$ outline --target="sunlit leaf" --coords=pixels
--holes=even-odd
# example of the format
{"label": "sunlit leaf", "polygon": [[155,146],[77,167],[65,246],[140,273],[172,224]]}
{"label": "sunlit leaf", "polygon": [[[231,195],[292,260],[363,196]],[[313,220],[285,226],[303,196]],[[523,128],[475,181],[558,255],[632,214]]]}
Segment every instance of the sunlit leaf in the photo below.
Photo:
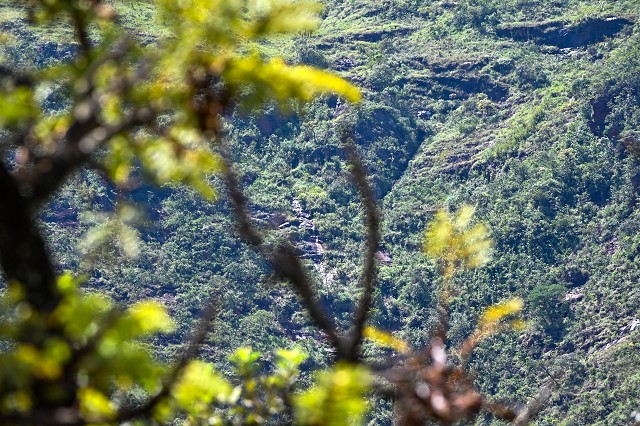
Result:
{"label": "sunlit leaf", "polygon": [[295,369],[303,362],[308,358],[308,355],[302,351],[302,350],[299,346],[295,346],[291,349],[287,350],[281,349],[276,351],[276,365],[280,368],[284,370],[291,370]]}
{"label": "sunlit leaf", "polygon": [[172,394],[181,407],[192,413],[202,412],[206,412],[210,404],[214,401],[222,402],[227,400],[232,395],[233,387],[215,371],[213,365],[199,361],[192,361],[183,371],[177,383],[172,392]]}
{"label": "sunlit leaf", "polygon": [[127,326],[131,327],[131,333],[135,335],[143,335],[160,332],[170,332],[174,330],[175,326],[173,321],[162,304],[151,301],[143,301],[135,304],[129,309],[127,319]]}
{"label": "sunlit leaf", "polygon": [[470,206],[464,206],[453,216],[442,210],[437,213],[434,219],[427,228],[424,245],[424,250],[426,254],[442,263],[444,275],[449,278],[460,267],[471,269],[479,267],[488,262],[493,244],[486,226],[482,224],[470,225],[475,209]]}
{"label": "sunlit leaf", "polygon": [[246,34],[253,37],[279,33],[296,33],[304,31],[311,31],[316,29],[319,23],[318,13],[323,9],[319,3],[307,1],[294,2],[287,0],[250,0],[248,9],[251,22]]}
{"label": "sunlit leaf", "polygon": [[371,383],[371,375],[365,367],[360,365],[340,364],[333,369],[318,374],[317,385],[305,392],[295,397],[296,421],[302,425],[318,425],[335,426],[348,424],[353,425],[363,424],[364,415],[368,409],[368,405],[365,395]]}
{"label": "sunlit leaf", "polygon": [[524,304],[521,298],[514,298],[503,302],[493,305],[486,309],[480,319],[479,324],[482,327],[490,326],[509,316],[513,316],[521,313]]}
{"label": "sunlit leaf", "polygon": [[513,298],[491,306],[485,309],[478,322],[477,327],[473,334],[464,341],[460,348],[460,353],[463,358],[469,357],[475,347],[482,341],[497,333],[510,330],[519,331],[523,330],[527,325],[526,321],[519,317],[522,311],[524,305],[522,300],[518,298]]}
{"label": "sunlit leaf", "polygon": [[408,344],[402,340],[392,335],[391,333],[383,331],[371,326],[366,326],[363,331],[363,335],[379,345],[391,348],[399,352],[406,352],[410,349]]}
{"label": "sunlit leaf", "polygon": [[229,356],[229,360],[234,363],[239,373],[245,376],[250,376],[256,371],[259,366],[257,362],[260,358],[261,354],[260,352],[254,351],[248,347],[241,347],[236,350]]}
{"label": "sunlit leaf", "polygon": [[82,388],[78,393],[80,405],[80,409],[83,414],[89,418],[110,418],[115,414],[116,410],[115,404],[109,400],[109,398],[98,390],[91,388]]}
{"label": "sunlit leaf", "polygon": [[35,377],[43,379],[53,380],[59,378],[62,373],[62,367],[59,361],[53,358],[48,356],[33,346],[28,344],[23,344],[18,346],[15,353],[17,362],[24,363],[31,370]]}
{"label": "sunlit leaf", "polygon": [[6,93],[0,92],[0,127],[15,127],[34,117],[37,113],[38,109],[35,102],[33,93],[29,87],[18,87]]}
{"label": "sunlit leaf", "polygon": [[330,73],[307,66],[288,66],[282,61],[277,58],[264,63],[256,54],[252,56],[230,60],[223,71],[223,77],[230,88],[234,88],[243,99],[247,106],[254,108],[270,100],[276,100],[282,107],[287,108],[292,100],[307,102],[322,94],[336,94],[352,102],[360,102],[361,94],[359,90],[344,80]]}

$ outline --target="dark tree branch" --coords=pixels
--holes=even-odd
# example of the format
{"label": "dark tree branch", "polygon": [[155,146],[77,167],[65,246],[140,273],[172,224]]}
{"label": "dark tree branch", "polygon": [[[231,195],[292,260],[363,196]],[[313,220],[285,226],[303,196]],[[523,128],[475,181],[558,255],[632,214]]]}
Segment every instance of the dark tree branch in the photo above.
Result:
{"label": "dark tree branch", "polygon": [[268,261],[278,275],[287,280],[292,284],[301,299],[311,318],[315,323],[327,336],[332,345],[336,349],[338,358],[343,359],[349,359],[348,351],[341,339],[337,334],[336,327],[315,295],[312,282],[294,248],[289,244],[284,243],[273,249],[269,248],[264,242],[264,238],[254,227],[251,223],[246,200],[239,181],[233,169],[228,153],[222,153],[224,165],[224,180],[231,203],[239,235]]}
{"label": "dark tree branch", "polygon": [[81,11],[75,8],[71,13],[71,18],[73,22],[77,39],[81,49],[84,54],[88,55],[91,50],[91,46],[88,34],[84,17]]}
{"label": "dark tree branch", "polygon": [[55,269],[44,241],[35,223],[34,217],[37,210],[50,194],[59,188],[65,178],[88,160],[91,150],[83,149],[84,145],[90,144],[94,149],[116,135],[148,120],[152,115],[146,111],[133,117],[117,126],[99,126],[96,118],[97,110],[83,120],[76,122],[68,132],[69,142],[56,155],[44,158],[37,162],[30,174],[14,176],[9,171],[4,163],[0,164],[0,253],[0,262],[9,282],[15,281],[25,286],[27,293],[27,301],[40,312],[45,313],[52,312],[61,299],[57,286]]}
{"label": "dark tree branch", "polygon": [[59,409],[52,413],[47,411],[37,410],[33,410],[27,413],[19,413],[0,415],[0,424],[7,425],[18,425],[22,426],[26,425],[43,426],[82,426],[89,423],[79,417],[77,410],[71,409]]}
{"label": "dark tree branch", "polygon": [[61,300],[61,296],[57,288],[55,270],[44,241],[35,223],[28,199],[23,196],[18,183],[11,174],[4,163],[0,162],[0,263],[9,283],[15,282],[19,283],[25,287],[27,300],[37,311],[45,314],[51,312]]}
{"label": "dark tree branch", "polygon": [[32,87],[34,84],[32,77],[27,75],[17,73],[15,70],[2,66],[0,66],[0,88],[5,90],[10,89],[17,86],[20,87]]}
{"label": "dark tree branch", "polygon": [[366,236],[364,254],[364,263],[362,277],[363,292],[353,319],[353,325],[349,343],[349,361],[356,361],[359,357],[359,351],[363,335],[364,326],[371,306],[377,275],[376,254],[379,248],[380,236],[380,215],[376,203],[374,192],[367,178],[368,174],[363,163],[360,155],[350,135],[345,130],[341,139],[345,145],[348,161],[352,167],[351,174],[364,208],[366,231]]}
{"label": "dark tree branch", "polygon": [[[96,92],[92,82],[96,72],[105,61],[120,58],[125,54],[128,45],[126,41],[120,43],[113,51],[97,59],[89,66],[73,112],[74,120],[55,153],[35,159],[33,166],[12,173],[5,163],[0,162],[0,263],[9,282],[18,282],[26,288],[28,302],[38,311],[45,314],[52,311],[61,299],[57,286],[55,268],[34,219],[38,209],[71,173],[86,163],[92,153],[112,137],[153,119],[154,114],[146,108],[134,112],[119,125],[101,125],[99,118],[101,108],[100,95]],[[9,78],[11,84],[31,85],[31,80],[0,67],[0,84]],[[123,79],[113,90],[117,93],[134,83]]]}
{"label": "dark tree branch", "polygon": [[[216,314],[217,301],[213,300],[203,309],[200,319],[193,330],[192,335],[183,351],[164,381],[161,390],[144,403],[139,406],[121,409],[113,419],[89,420],[82,418],[76,408],[61,408],[48,412],[41,410],[23,414],[15,413],[0,416],[0,424],[20,424],[56,426],[78,426],[97,423],[123,423],[138,418],[152,415],[152,411],[164,398],[168,397],[175,386],[179,376],[190,361],[198,355],[201,347],[210,331],[210,326]],[[65,374],[75,377],[77,365],[82,358],[91,352],[107,330],[112,321],[116,319],[118,311],[114,310],[108,317],[103,327],[85,346],[74,352],[65,369]]]}
{"label": "dark tree branch", "polygon": [[[125,39],[118,43],[114,50],[93,61],[87,70],[82,82],[77,85],[80,89],[76,103],[73,109],[73,121],[61,142],[54,153],[36,159],[35,164],[27,170],[23,170],[19,177],[23,186],[23,190],[31,200],[31,208],[35,211],[45,202],[52,193],[60,187],[65,179],[72,173],[87,162],[93,153],[111,138],[122,132],[130,130],[136,126],[148,123],[155,118],[154,112],[147,107],[136,109],[118,125],[108,125],[101,122],[100,118],[102,93],[97,92],[93,82],[96,73],[105,62],[112,61],[122,61],[130,43]],[[136,83],[144,75],[137,75],[132,79],[123,78],[115,81],[110,90],[116,95],[125,91]]]}
{"label": "dark tree branch", "polygon": [[236,174],[232,168],[231,162],[229,158],[229,154],[225,153],[222,156],[224,163],[224,175],[226,187],[233,209],[235,219],[237,223],[237,230],[241,237],[249,244],[261,252],[264,240],[263,236],[252,226],[250,219],[250,215],[248,211],[247,202]]}
{"label": "dark tree branch", "polygon": [[41,159],[37,162],[29,173],[22,176],[22,181],[30,196],[32,207],[34,211],[56,190],[60,187],[65,179],[77,169],[89,161],[91,154],[98,148],[102,146],[113,137],[152,120],[155,116],[151,110],[145,108],[137,111],[118,125],[101,125],[97,118],[99,106],[96,100],[91,99],[78,108],[86,108],[90,111],[87,117],[76,114],[76,120],[67,133],[66,142],[55,154]]}
{"label": "dark tree branch", "polygon": [[438,300],[436,308],[438,321],[434,335],[442,340],[446,344],[447,340],[447,336],[449,325],[449,315],[448,304],[442,300],[441,301],[442,297],[440,297],[440,300]]}

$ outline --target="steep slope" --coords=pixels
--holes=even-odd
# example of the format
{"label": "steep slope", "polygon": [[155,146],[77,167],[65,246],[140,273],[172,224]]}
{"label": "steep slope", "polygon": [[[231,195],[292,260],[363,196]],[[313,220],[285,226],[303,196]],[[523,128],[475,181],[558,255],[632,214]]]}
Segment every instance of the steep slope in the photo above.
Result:
{"label": "steep slope", "polygon": [[[497,246],[489,267],[457,278],[460,294],[453,306],[451,340],[456,343],[471,332],[482,307],[515,294],[526,300],[529,326],[522,335],[508,334],[483,342],[471,361],[479,387],[499,400],[527,401],[551,375],[559,384],[538,424],[627,424],[631,411],[640,406],[639,287],[640,214],[637,208],[640,174],[640,32],[637,1],[508,1],[328,0],[322,25],[317,34],[262,47],[267,54],[284,54],[288,60],[334,69],[364,88],[365,101],[354,109],[329,98],[290,118],[270,110],[257,117],[236,116],[229,124],[229,133],[256,217],[279,237],[292,239],[310,257],[309,267],[317,272],[318,289],[341,323],[348,319],[355,293],[362,230],[359,205],[347,176],[336,123],[349,120],[364,154],[384,210],[384,247],[373,323],[396,333],[416,347],[424,343],[435,314],[433,300],[440,281],[434,266],[420,253],[424,228],[439,207],[456,208],[465,203],[476,204],[478,219],[489,224]],[[305,345],[319,365],[327,354],[294,297],[271,277],[263,262],[236,239],[225,202],[210,205],[191,193],[145,187],[124,189],[106,188],[98,175],[82,175],[73,180],[42,215],[63,268],[81,267],[74,249],[97,218],[81,212],[114,210],[125,202],[142,204],[147,217],[137,258],[124,261],[116,244],[103,246],[93,257],[90,285],[109,292],[122,301],[155,296],[169,305],[185,331],[211,291],[220,295],[222,309],[206,355],[225,364],[223,353],[245,344],[267,352],[295,341]],[[68,58],[74,49],[57,43],[49,33],[25,34],[15,11],[0,7],[1,29],[24,39],[25,50],[2,52],[10,61],[27,61],[30,54],[39,65]],[[129,12],[132,27],[143,29],[153,13],[146,5]],[[54,91],[45,95],[52,109],[64,108],[64,97]],[[375,424],[389,423],[391,414],[381,408],[373,417]],[[153,40],[151,25],[139,35]]]}
{"label": "steep slope", "polygon": [[[527,5],[484,2],[437,2],[425,7],[394,2],[345,2],[327,17],[316,45],[327,65],[342,72],[368,89],[367,102],[356,114],[357,135],[377,178],[385,168],[403,170],[378,186],[385,208],[385,243],[393,263],[382,268],[382,281],[376,320],[382,326],[400,330],[408,340],[419,344],[434,314],[431,293],[438,283],[431,266],[419,255],[422,231],[435,209],[443,205],[454,209],[463,203],[477,204],[479,217],[490,224],[497,246],[491,267],[460,278],[461,295],[453,319],[452,339],[459,340],[470,332],[481,307],[515,293],[527,300],[531,326],[523,336],[506,336],[483,344],[472,362],[482,389],[503,400],[527,400],[549,376],[559,374],[560,384],[549,407],[542,414],[540,424],[624,424],[638,404],[638,381],[634,366],[639,365],[637,324],[640,292],[637,286],[637,159],[639,38],[635,24],[637,5],[633,3],[601,3],[598,9],[581,2],[531,2]],[[417,132],[417,139],[402,139],[398,148],[396,127],[377,110],[395,110]],[[398,163],[398,156],[378,148],[387,143],[406,156]],[[560,296],[550,290],[554,285],[566,290]],[[338,237],[334,247],[347,244]]]}

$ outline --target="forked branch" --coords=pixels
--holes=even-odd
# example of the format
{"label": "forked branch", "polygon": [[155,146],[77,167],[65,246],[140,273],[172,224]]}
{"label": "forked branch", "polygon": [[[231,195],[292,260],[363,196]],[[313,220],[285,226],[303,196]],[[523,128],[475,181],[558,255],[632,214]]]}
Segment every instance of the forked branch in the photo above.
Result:
{"label": "forked branch", "polygon": [[290,282],[302,300],[304,306],[311,318],[321,331],[325,333],[337,353],[338,359],[349,359],[349,353],[343,341],[339,336],[335,325],[318,299],[313,289],[313,283],[306,270],[294,247],[288,243],[282,243],[273,249],[266,245],[263,237],[257,229],[253,226],[247,205],[247,200],[243,192],[241,185],[233,168],[227,152],[222,154],[224,165],[223,173],[227,192],[231,203],[239,235],[257,252],[262,255],[282,278]]}

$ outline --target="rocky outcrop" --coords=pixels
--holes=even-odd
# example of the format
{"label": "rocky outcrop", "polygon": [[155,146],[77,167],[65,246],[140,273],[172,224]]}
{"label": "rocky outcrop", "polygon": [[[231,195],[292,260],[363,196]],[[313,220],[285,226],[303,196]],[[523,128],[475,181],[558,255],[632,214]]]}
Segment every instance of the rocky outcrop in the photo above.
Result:
{"label": "rocky outcrop", "polygon": [[496,80],[491,71],[503,74],[508,73],[514,65],[510,62],[503,60],[497,60],[487,57],[482,57],[475,60],[461,61],[431,61],[426,58],[415,58],[408,65],[414,67],[423,67],[430,74],[418,75],[412,75],[399,79],[403,85],[410,84],[420,90],[428,91],[429,96],[446,99],[465,99],[474,94],[483,93],[491,100],[497,102],[505,100],[509,95],[509,89],[507,85]]}
{"label": "rocky outcrop", "polygon": [[640,329],[640,320],[634,317],[628,324],[620,328],[619,328],[618,332],[621,337],[609,342],[595,352],[594,356],[599,356],[603,355],[606,351],[630,339],[630,333],[634,332]]}
{"label": "rocky outcrop", "polygon": [[334,64],[333,69],[337,70],[338,71],[346,71],[350,70],[356,66],[356,63],[354,59],[349,57],[341,57],[336,60]]}
{"label": "rocky outcrop", "polygon": [[382,251],[377,251],[375,254],[375,258],[383,265],[391,265],[393,261],[392,260],[392,259],[386,252]]}
{"label": "rocky outcrop", "polygon": [[280,213],[269,213],[262,211],[253,211],[252,215],[261,225],[274,229],[278,229],[287,232],[298,251],[300,258],[310,259],[316,262],[321,261],[324,256],[325,250],[324,244],[321,240],[310,213],[304,210],[301,201],[297,199],[293,199],[291,206],[291,214],[287,215]]}
{"label": "rocky outcrop", "polygon": [[500,37],[506,37],[518,41],[531,41],[538,44],[553,46],[560,48],[576,48],[583,47],[600,42],[619,33],[625,27],[632,24],[631,20],[620,17],[606,17],[604,18],[594,18],[586,20],[574,25],[569,25],[561,21],[557,21],[538,23],[511,24],[500,26],[496,29],[496,34]]}
{"label": "rocky outcrop", "polygon": [[568,292],[563,296],[562,301],[566,303],[572,303],[577,302],[583,299],[584,297],[584,293],[582,288],[576,288]]}
{"label": "rocky outcrop", "polygon": [[412,27],[404,27],[400,27],[370,30],[364,31],[356,31],[334,36],[326,37],[315,46],[321,49],[331,49],[337,44],[343,44],[347,42],[353,41],[378,42],[384,39],[396,37],[403,37],[409,35],[416,29]]}
{"label": "rocky outcrop", "polygon": [[635,331],[636,329],[640,330],[640,319],[636,318],[633,318],[628,324],[620,328],[619,331],[622,334],[626,334]]}

